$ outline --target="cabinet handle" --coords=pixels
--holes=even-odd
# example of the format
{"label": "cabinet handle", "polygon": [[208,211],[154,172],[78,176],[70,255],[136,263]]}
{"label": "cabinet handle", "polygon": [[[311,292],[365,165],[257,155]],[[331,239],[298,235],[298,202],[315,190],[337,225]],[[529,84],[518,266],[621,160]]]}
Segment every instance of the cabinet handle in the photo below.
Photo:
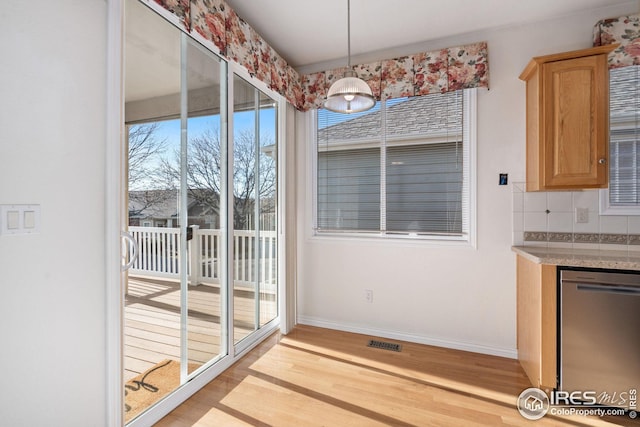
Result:
{"label": "cabinet handle", "polygon": [[605,158],[600,158],[602,159],[599,159],[598,163],[600,164],[604,164],[603,165],[607,163],[605,162],[607,162]]}

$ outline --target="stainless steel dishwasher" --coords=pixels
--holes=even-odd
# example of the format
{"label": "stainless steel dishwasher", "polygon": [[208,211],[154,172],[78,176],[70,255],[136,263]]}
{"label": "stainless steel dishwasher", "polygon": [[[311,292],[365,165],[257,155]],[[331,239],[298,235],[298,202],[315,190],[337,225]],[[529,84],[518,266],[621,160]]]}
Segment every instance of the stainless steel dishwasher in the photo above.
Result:
{"label": "stainless steel dishwasher", "polygon": [[617,272],[574,270],[560,269],[560,276],[560,364],[560,390],[572,391],[594,391],[600,404],[611,406],[628,408],[629,398],[632,404],[640,384],[640,272],[636,274]]}

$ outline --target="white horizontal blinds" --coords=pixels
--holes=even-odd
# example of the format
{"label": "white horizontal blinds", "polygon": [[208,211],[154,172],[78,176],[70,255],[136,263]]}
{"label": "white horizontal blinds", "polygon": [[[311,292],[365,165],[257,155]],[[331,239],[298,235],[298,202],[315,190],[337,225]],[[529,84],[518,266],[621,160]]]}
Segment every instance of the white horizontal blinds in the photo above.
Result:
{"label": "white horizontal blinds", "polygon": [[317,176],[317,230],[334,231],[377,232],[380,228],[380,132],[381,125],[380,104],[366,112],[348,115],[331,112],[323,109],[318,111],[318,153]]}
{"label": "white horizontal blinds", "polygon": [[610,171],[609,196],[611,206],[631,206],[640,204],[640,70],[640,66],[629,66],[610,70]]}
{"label": "white horizontal blinds", "polygon": [[462,151],[459,142],[445,143],[391,147],[387,147],[387,192],[386,196],[387,208],[387,230],[399,232],[420,233],[462,233],[461,201],[462,187]]}
{"label": "white horizontal blinds", "polygon": [[386,222],[387,232],[427,234],[463,234],[462,200],[463,188],[462,103],[462,91],[443,94],[436,94],[387,103],[386,166]]}
{"label": "white horizontal blinds", "polygon": [[319,153],[318,158],[318,228],[326,230],[365,231],[378,231],[380,226],[380,148],[371,148],[369,149],[338,151]]}

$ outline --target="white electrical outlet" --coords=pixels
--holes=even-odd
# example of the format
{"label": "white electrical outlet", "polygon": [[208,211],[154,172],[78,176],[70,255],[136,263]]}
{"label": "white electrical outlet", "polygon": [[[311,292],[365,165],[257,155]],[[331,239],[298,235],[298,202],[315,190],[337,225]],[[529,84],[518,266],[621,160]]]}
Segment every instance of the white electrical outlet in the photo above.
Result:
{"label": "white electrical outlet", "polygon": [[368,303],[373,303],[373,290],[367,289],[365,289],[365,301]]}
{"label": "white electrical outlet", "polygon": [[589,221],[589,215],[588,208],[582,208],[576,207],[575,210],[575,222],[578,223],[588,223]]}

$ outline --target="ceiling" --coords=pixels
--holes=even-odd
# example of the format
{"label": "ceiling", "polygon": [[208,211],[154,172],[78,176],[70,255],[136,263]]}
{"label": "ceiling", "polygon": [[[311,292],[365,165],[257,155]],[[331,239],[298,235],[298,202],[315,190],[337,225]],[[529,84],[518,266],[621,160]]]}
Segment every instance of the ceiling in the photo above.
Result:
{"label": "ceiling", "polygon": [[[511,26],[574,13],[590,9],[622,4],[631,5],[637,9],[640,5],[640,0],[445,0],[438,3],[431,0],[351,0],[351,34],[352,56],[364,55],[405,46],[427,42],[490,28]],[[291,65],[303,72],[316,71],[329,68],[323,66],[333,62],[338,66],[346,64],[347,38],[346,0],[226,0],[230,6],[258,32]],[[180,92],[180,31],[140,2],[126,1],[125,94],[126,102],[143,100]],[[190,87],[211,86],[211,74],[196,68],[190,70]]]}
{"label": "ceiling", "polygon": [[[351,0],[351,42],[352,56],[374,52],[496,27],[511,26],[618,4],[632,4],[638,1],[622,0],[442,0],[437,2],[430,0]],[[347,0],[259,0],[227,0],[228,4],[246,21],[293,67],[298,68],[341,59],[346,62],[347,50]]]}

